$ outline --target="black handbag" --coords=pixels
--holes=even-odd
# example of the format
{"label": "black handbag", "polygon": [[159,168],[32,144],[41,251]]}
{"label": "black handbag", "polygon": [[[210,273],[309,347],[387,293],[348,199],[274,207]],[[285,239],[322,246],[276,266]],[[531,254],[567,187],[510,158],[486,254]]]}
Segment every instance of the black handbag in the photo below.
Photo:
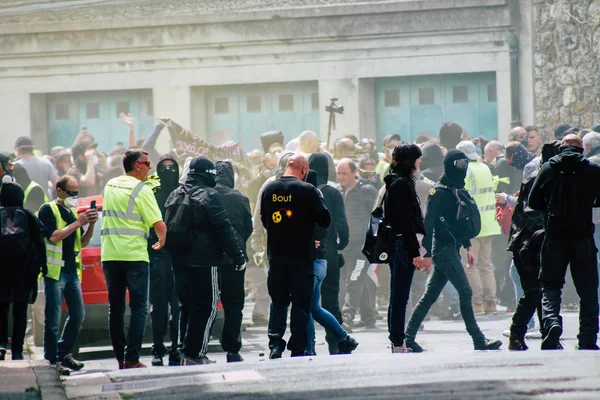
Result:
{"label": "black handbag", "polygon": [[387,191],[379,206],[371,213],[370,222],[366,232],[365,241],[362,250],[363,255],[365,256],[370,263],[389,264],[393,249],[394,239],[391,226],[386,223],[384,215],[384,210],[383,205],[387,195]]}

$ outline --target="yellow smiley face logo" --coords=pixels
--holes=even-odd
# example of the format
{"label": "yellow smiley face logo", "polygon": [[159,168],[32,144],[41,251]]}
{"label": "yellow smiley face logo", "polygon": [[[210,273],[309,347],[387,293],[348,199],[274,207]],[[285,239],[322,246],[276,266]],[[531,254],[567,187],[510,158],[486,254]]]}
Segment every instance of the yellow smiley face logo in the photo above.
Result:
{"label": "yellow smiley face logo", "polygon": [[275,224],[280,223],[282,219],[282,215],[281,215],[280,211],[277,211],[272,214],[272,219]]}

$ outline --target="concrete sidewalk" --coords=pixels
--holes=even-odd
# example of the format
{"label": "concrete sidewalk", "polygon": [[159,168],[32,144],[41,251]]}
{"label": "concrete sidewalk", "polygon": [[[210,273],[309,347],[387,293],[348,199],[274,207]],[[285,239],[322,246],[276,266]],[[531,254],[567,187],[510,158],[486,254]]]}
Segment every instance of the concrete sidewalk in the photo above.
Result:
{"label": "concrete sidewalk", "polygon": [[0,361],[0,399],[14,400],[27,399],[58,400],[67,400],[66,392],[55,368],[50,366],[49,361],[36,359],[35,353],[29,352],[33,347],[33,342],[31,336],[27,335],[25,341],[25,345],[24,354],[25,360],[15,361],[11,360],[11,351],[7,352],[5,361]]}

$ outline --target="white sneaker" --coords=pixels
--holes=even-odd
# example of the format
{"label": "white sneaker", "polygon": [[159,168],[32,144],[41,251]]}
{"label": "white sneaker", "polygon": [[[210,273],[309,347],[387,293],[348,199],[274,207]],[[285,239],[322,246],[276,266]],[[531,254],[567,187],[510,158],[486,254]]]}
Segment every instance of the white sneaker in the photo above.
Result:
{"label": "white sneaker", "polygon": [[510,330],[508,329],[503,331],[503,336],[508,337],[510,337]]}

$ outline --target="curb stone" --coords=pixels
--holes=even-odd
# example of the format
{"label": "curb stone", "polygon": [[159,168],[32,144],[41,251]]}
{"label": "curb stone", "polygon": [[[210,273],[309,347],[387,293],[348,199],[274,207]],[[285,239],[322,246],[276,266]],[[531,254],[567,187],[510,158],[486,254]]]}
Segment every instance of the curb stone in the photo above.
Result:
{"label": "curb stone", "polygon": [[48,361],[32,360],[30,364],[36,376],[41,395],[41,400],[67,400],[66,392],[61,382],[56,369],[51,367]]}

